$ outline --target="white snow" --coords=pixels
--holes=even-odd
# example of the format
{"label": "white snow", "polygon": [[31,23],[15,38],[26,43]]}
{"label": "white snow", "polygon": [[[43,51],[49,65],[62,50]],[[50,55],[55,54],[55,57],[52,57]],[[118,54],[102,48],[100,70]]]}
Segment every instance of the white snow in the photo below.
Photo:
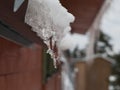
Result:
{"label": "white snow", "polygon": [[120,43],[120,6],[119,8],[120,4],[120,0],[111,0],[111,5],[110,6],[103,16],[100,27],[101,27],[101,30],[111,38],[110,43],[113,47],[113,52],[116,53],[120,53],[120,45],[119,47]]}
{"label": "white snow", "polygon": [[50,14],[49,14],[51,18],[52,19],[54,24],[56,25],[60,25],[62,27],[67,28],[65,27],[69,26],[70,22],[73,22],[74,20],[74,18],[72,14],[68,13],[67,9],[63,7],[59,1],[60,0],[45,0],[43,1],[47,4],[46,5],[50,10]]}
{"label": "white snow", "polygon": [[115,90],[115,89],[113,85],[109,85],[109,90]]}
{"label": "white snow", "polygon": [[113,75],[112,74],[109,78],[110,83],[111,82],[115,82],[117,80],[117,76]]}
{"label": "white snow", "polygon": [[68,49],[72,51],[73,51],[77,46],[79,50],[82,50],[86,48],[88,44],[88,36],[86,35],[74,33],[75,34],[68,33],[62,40],[60,44],[60,48],[63,50],[67,50]]}
{"label": "white snow", "polygon": [[[28,5],[28,6],[25,17],[25,23],[26,23],[31,26],[33,31],[36,32],[39,37],[43,39],[44,43],[48,46],[48,52],[54,60],[54,63],[56,62],[55,60],[58,60],[59,55],[56,55],[54,50],[54,46],[57,46],[58,48],[58,54],[60,53],[59,46],[59,44],[61,40],[66,34],[67,33],[71,30],[70,25],[70,23],[74,21],[74,19],[75,19],[73,15],[67,11],[67,9],[62,6],[59,0],[29,0]],[[52,47],[51,49],[50,44],[52,42]],[[52,40],[49,39],[52,38]]]}
{"label": "white snow", "polygon": [[106,45],[104,43],[99,41],[97,45],[99,46],[97,47],[102,47]]}
{"label": "white snow", "polygon": [[62,90],[74,90],[74,88],[72,82],[70,81],[69,74],[64,71],[62,73],[62,82],[63,80],[62,84],[63,84]]}

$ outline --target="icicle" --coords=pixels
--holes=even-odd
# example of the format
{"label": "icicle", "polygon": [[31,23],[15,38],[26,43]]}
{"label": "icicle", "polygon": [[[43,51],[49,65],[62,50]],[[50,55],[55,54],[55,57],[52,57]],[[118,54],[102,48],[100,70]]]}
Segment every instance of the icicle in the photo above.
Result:
{"label": "icicle", "polygon": [[48,40],[43,42],[48,46],[47,54],[48,52],[51,56],[51,58],[52,58],[54,63],[53,63],[55,68],[57,68],[57,61],[59,56],[58,55],[58,48],[57,50],[56,41],[55,43],[52,39],[52,37]]}

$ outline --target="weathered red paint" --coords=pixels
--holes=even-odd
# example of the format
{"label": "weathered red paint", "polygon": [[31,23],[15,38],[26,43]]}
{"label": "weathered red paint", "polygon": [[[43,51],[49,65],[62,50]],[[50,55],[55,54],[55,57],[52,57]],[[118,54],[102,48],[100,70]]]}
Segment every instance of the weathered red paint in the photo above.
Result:
{"label": "weathered red paint", "polygon": [[21,46],[18,45],[2,38],[0,38],[0,90],[42,90],[42,47],[37,45],[35,45],[31,48],[29,48]]}
{"label": "weathered red paint", "polygon": [[50,78],[48,80],[44,87],[44,90],[61,90],[61,76],[60,72],[59,72],[55,74]]}

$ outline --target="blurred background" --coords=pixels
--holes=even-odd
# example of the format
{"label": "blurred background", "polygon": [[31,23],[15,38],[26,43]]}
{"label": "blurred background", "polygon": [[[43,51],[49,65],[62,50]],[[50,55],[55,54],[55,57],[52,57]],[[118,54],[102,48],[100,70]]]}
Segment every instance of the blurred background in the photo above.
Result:
{"label": "blurred background", "polygon": [[[120,0],[55,0],[51,1],[47,0],[36,0],[36,2],[33,0],[1,0],[0,3],[0,65],[0,90],[120,90],[120,38],[120,7],[119,9]],[[28,17],[33,26],[25,20],[26,18],[26,13],[28,13]],[[27,9],[29,5],[29,10]],[[51,36],[48,38],[46,37]]]}

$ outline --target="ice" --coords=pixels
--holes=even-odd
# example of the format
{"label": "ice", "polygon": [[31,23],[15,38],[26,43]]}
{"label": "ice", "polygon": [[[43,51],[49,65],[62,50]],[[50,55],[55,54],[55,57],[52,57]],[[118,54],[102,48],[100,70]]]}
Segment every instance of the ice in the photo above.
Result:
{"label": "ice", "polygon": [[[58,59],[60,52],[60,50],[59,45],[63,37],[69,32],[71,28],[70,27],[70,23],[74,21],[74,19],[75,19],[73,15],[67,11],[67,9],[62,6],[59,0],[29,0],[28,2],[28,6],[25,17],[25,23],[26,23],[31,26],[33,31],[36,32],[39,37],[43,39],[44,43],[48,46],[48,51],[46,51],[50,54],[54,61],[54,65],[57,65],[55,64],[57,59]],[[55,48],[58,48],[58,51],[55,50]],[[56,54],[57,52],[58,54],[58,55]]]}

